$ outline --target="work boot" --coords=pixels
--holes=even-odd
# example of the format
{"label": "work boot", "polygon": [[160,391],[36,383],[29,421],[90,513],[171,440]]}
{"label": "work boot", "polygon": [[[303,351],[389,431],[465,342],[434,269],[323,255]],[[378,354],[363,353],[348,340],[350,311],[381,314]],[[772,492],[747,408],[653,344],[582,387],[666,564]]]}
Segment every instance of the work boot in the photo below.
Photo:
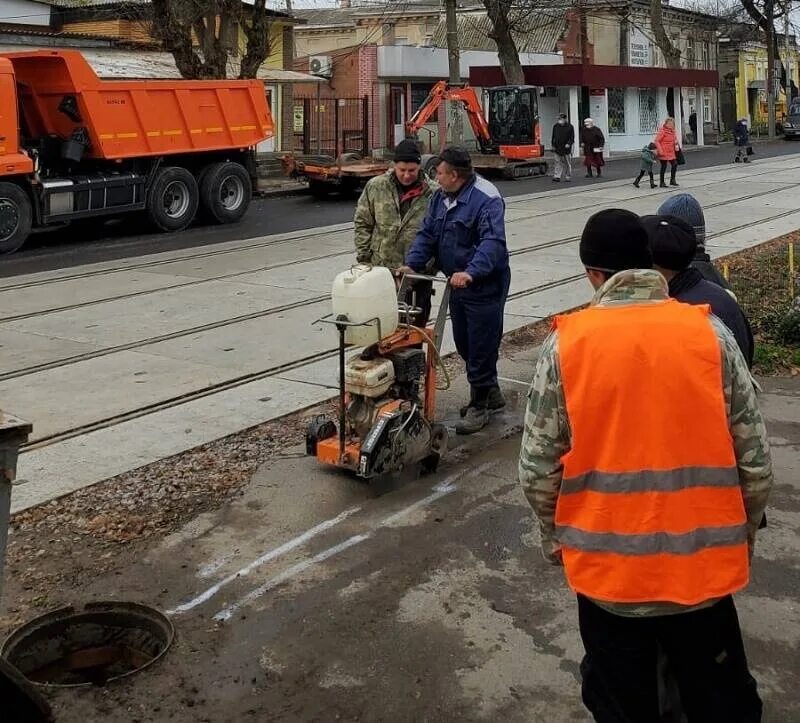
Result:
{"label": "work boot", "polygon": [[[502,410],[505,406],[506,402],[498,385],[496,385],[489,390],[486,400],[486,406],[490,413]],[[460,417],[464,418],[467,414],[471,406],[475,404],[475,392],[473,391],[471,396],[471,400],[469,404],[462,406],[459,410]]]}
{"label": "work boot", "polygon": [[470,406],[467,411],[463,419],[459,420],[456,424],[456,433],[460,435],[468,435],[476,433],[480,431],[489,423],[490,417],[489,410],[484,406]]}

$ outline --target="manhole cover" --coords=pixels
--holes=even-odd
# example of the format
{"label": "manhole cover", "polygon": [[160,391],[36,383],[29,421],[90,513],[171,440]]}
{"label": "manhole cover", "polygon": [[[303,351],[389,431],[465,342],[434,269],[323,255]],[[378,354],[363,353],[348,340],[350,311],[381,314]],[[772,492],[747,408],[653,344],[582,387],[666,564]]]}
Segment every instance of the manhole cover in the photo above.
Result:
{"label": "manhole cover", "polygon": [[67,607],[51,612],[28,623],[14,631],[3,644],[0,654],[28,680],[38,685],[71,687],[86,685],[101,685],[143,670],[161,657],[173,642],[174,630],[169,620],[157,610],[136,603],[103,602],[88,604],[81,609]]}

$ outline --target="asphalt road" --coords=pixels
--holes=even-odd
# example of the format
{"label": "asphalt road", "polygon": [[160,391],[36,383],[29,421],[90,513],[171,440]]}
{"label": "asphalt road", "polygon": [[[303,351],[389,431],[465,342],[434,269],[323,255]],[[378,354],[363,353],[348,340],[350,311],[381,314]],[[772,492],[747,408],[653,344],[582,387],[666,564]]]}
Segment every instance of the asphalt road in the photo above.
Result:
{"label": "asphalt road", "polygon": [[[143,255],[324,226],[352,221],[355,200],[334,196],[322,201],[316,200],[305,194],[295,196],[255,200],[241,223],[230,226],[198,226],[178,234],[161,234],[145,233],[139,220],[130,217],[95,228],[76,226],[35,234],[23,250],[13,255],[0,257],[0,278],[70,267],[84,264],[138,257]],[[687,166],[695,168],[712,166],[729,162],[733,155],[732,145],[725,145],[687,152]],[[555,186],[549,178],[539,178],[511,181],[497,180],[497,185],[505,196],[512,196],[548,191]],[[610,180],[636,177],[640,161],[635,157],[610,161],[604,170],[603,179]],[[755,164],[760,158],[800,153],[800,145],[782,140],[771,143],[756,144]],[[573,187],[581,187],[596,183],[596,179],[584,179],[583,168],[575,162]]]}

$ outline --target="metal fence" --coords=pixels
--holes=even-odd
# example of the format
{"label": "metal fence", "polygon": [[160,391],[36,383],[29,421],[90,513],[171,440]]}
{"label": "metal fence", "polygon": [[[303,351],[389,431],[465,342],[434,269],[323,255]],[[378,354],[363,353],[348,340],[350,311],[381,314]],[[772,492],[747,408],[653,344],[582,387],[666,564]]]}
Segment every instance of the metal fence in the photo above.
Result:
{"label": "metal fence", "polygon": [[295,98],[293,105],[294,129],[294,151],[303,154],[326,155],[337,157],[343,153],[355,152],[364,156],[368,154],[370,123],[368,97],[359,98]]}

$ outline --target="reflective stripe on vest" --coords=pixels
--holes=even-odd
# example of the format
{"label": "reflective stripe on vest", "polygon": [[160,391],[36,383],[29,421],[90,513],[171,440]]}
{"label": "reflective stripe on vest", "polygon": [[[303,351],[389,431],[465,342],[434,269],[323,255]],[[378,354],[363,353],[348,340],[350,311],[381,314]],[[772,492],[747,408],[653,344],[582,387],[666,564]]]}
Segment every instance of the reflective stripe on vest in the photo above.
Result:
{"label": "reflective stripe on vest", "polygon": [[563,458],[563,479],[556,509],[556,530],[569,583],[578,593],[609,602],[672,602],[690,605],[734,592],[747,584],[749,572],[746,517],[724,399],[720,344],[708,318],[708,307],[694,307],[672,302],[591,308],[557,319],[559,360],[573,448]]}

